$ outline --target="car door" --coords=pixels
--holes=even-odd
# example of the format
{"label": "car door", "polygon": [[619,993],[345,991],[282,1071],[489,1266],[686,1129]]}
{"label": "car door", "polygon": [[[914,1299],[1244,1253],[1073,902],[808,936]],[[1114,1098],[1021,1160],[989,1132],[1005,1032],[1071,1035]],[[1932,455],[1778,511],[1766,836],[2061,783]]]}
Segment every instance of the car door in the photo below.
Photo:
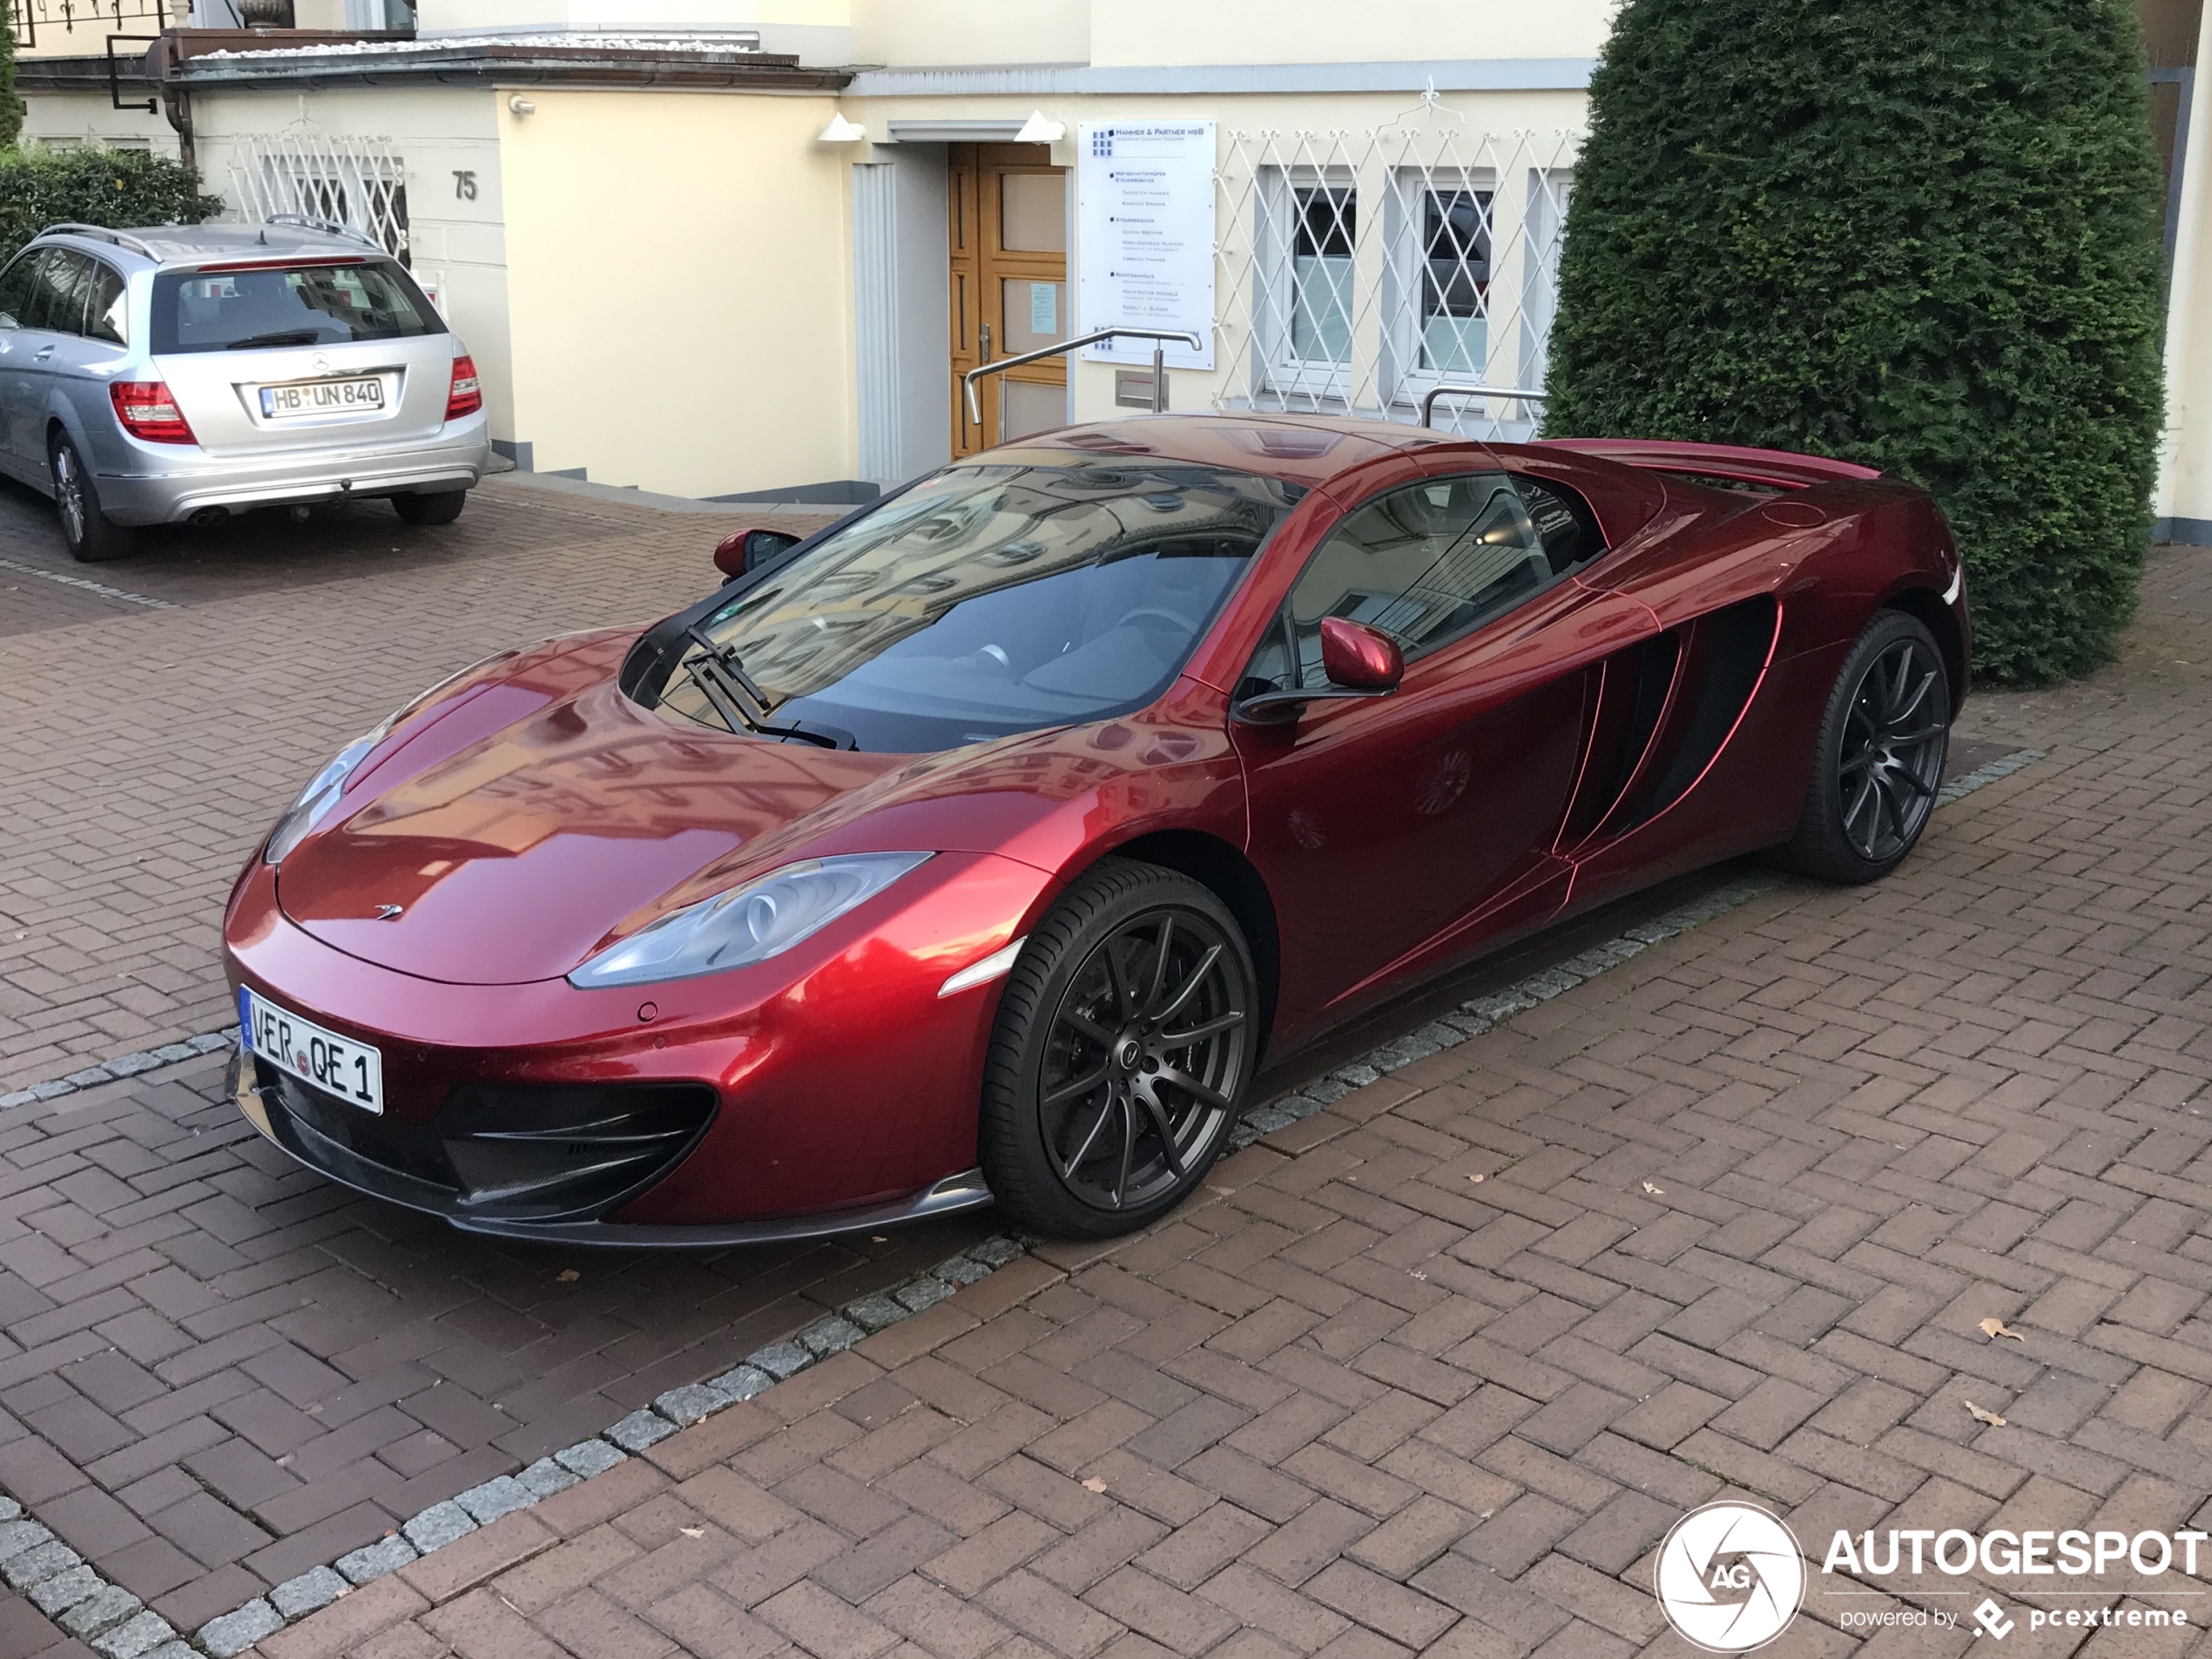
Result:
{"label": "car door", "polygon": [[44,342],[44,336],[28,328],[27,322],[39,269],[51,250],[35,247],[22,253],[0,273],[0,468],[18,477],[30,475],[16,451],[13,433],[18,410],[29,408],[37,381],[31,359]]}
{"label": "car door", "polygon": [[1384,489],[1348,510],[1296,581],[1274,630],[1252,658],[1239,693],[1318,685],[1320,619],[1343,616],[1383,630],[1399,641],[1407,663],[1400,690],[1387,698],[1311,703],[1294,723],[1236,725],[1234,738],[1247,774],[1250,854],[1276,900],[1283,944],[1279,1015],[1286,1030],[1323,1019],[1507,927],[1543,919],[1564,897],[1570,867],[1553,851],[1581,755],[1589,665],[1653,631],[1649,610],[1631,599],[1581,586],[1571,570],[1600,549],[1547,544],[1529,512],[1541,488],[1487,469],[1431,476]]}
{"label": "car door", "polygon": [[64,344],[79,336],[93,275],[93,260],[70,249],[47,248],[31,280],[22,327],[15,336],[6,396],[9,448],[19,475],[44,479],[47,473],[46,419]]}
{"label": "car door", "polygon": [[[72,312],[77,325],[65,330],[55,318],[56,347],[46,362],[48,410],[67,406],[86,449],[85,460],[98,471],[112,469],[116,462],[118,422],[109,388],[115,377],[113,372],[127,352],[126,282],[119,272],[96,257],[82,256],[83,307]],[[45,462],[44,430],[37,436],[37,460]]]}

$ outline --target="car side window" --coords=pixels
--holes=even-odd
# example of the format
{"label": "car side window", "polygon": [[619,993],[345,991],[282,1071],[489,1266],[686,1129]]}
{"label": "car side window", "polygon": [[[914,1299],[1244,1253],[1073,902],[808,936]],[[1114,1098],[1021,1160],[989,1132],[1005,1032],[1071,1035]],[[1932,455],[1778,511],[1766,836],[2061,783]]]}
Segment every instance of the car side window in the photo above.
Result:
{"label": "car side window", "polygon": [[17,257],[0,274],[0,327],[19,327],[23,326],[33,277],[44,251],[33,250]]}
{"label": "car side window", "polygon": [[1574,492],[1546,481],[1487,471],[1430,479],[1387,492],[1351,511],[1314,555],[1294,587],[1284,614],[1246,670],[1240,695],[1321,685],[1319,623],[1327,615],[1358,620],[1393,635],[1409,664],[1524,603],[1605,550],[1594,516]]}
{"label": "car side window", "polygon": [[48,248],[32,281],[24,326],[61,334],[82,334],[92,261],[68,249]]}
{"label": "car side window", "polygon": [[1539,534],[1510,478],[1494,472],[1428,479],[1387,492],[1349,513],[1314,556],[1291,591],[1289,610],[1299,685],[1321,684],[1319,627],[1332,615],[1368,624],[1397,637],[1409,663],[1462,635],[1547,586],[1554,576]]}
{"label": "car side window", "polygon": [[95,261],[92,265],[84,333],[90,338],[120,345],[127,344],[126,288],[122,275],[105,264]]}
{"label": "car side window", "polygon": [[1514,474],[1511,477],[1538,532],[1555,574],[1564,574],[1588,563],[1608,551],[1595,515],[1577,492],[1555,482]]}

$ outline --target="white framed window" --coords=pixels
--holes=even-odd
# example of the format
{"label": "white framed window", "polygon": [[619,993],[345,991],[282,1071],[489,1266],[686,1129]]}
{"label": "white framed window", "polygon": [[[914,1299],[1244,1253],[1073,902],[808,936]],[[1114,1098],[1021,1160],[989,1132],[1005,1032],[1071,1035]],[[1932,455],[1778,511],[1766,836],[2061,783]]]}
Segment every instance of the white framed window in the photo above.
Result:
{"label": "white framed window", "polygon": [[1349,395],[1356,318],[1359,206],[1358,188],[1348,168],[1273,167],[1264,170],[1256,195],[1252,308],[1265,341],[1256,360],[1256,395],[1272,395],[1289,407],[1308,409],[1341,406]]}
{"label": "white framed window", "polygon": [[[1485,131],[1441,108],[1370,131],[1225,129],[1217,173],[1218,288],[1224,307],[1217,326],[1225,374],[1215,400],[1220,407],[1356,414],[1396,421],[1418,421],[1424,395],[1440,385],[1541,388],[1571,172],[1582,136],[1575,129]],[[1514,440],[1527,437],[1542,410],[1536,396],[1449,399],[1436,408],[1438,424],[1469,435]]]}
{"label": "white framed window", "polygon": [[1548,360],[1548,335],[1556,314],[1560,262],[1573,179],[1571,168],[1531,168],[1527,170],[1526,209],[1524,221],[1521,324],[1514,384],[1529,388],[1545,386]]}
{"label": "white framed window", "polygon": [[1386,402],[1394,408],[1413,408],[1428,388],[1441,382],[1481,382],[1490,372],[1493,353],[1492,302],[1496,199],[1495,180],[1486,169],[1407,167],[1392,171],[1386,201],[1382,373]]}

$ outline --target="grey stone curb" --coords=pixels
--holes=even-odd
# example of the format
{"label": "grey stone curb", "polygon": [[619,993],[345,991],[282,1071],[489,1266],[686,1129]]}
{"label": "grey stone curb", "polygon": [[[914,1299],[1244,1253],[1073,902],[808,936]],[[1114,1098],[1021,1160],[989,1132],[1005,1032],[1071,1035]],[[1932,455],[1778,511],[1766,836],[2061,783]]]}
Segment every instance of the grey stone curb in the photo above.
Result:
{"label": "grey stone curb", "polygon": [[150,1051],[125,1054],[59,1078],[0,1095],[0,1109],[41,1103],[219,1051],[238,1043],[238,1028],[234,1025],[214,1032],[201,1034]]}
{"label": "grey stone curb", "polygon": [[1939,807],[1953,802],[1987,785],[2046,758],[2045,752],[2030,748],[2019,750],[1988,762],[1942,786],[1938,792],[1936,803]]}
{"label": "grey stone curb", "polygon": [[[598,1434],[427,1509],[384,1538],[291,1580],[199,1627],[188,1644],[134,1596],[107,1581],[12,1500],[0,1494],[0,1577],[108,1659],[229,1659],[289,1623],[507,1514],[521,1511],[810,1367],[892,1324],[921,1312],[1024,1253],[1023,1242],[1002,1233],[982,1240],[889,1291],[873,1293],[755,1352],[716,1378],[669,1390]],[[1761,873],[1741,877],[1703,896],[1377,1047],[1298,1091],[1244,1113],[1227,1143],[1236,1149],[1318,1111],[1363,1085],[1474,1037],[1668,940],[1788,884],[1785,877]],[[2046,757],[2026,748],[1989,762],[1941,788],[1936,805],[1946,806]],[[157,1065],[209,1052],[237,1039],[235,1028],[94,1069],[101,1073],[140,1058]],[[74,1077],[0,1098],[0,1108],[91,1086]]]}

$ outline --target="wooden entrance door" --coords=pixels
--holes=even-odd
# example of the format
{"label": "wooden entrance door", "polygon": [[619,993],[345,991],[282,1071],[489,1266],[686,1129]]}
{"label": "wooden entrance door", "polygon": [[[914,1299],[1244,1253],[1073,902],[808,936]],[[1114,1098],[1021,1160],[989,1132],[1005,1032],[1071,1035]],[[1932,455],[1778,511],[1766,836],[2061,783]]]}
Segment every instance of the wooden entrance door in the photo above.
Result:
{"label": "wooden entrance door", "polygon": [[980,428],[967,418],[961,377],[979,363],[1015,355],[1069,338],[1070,325],[1067,259],[1068,171],[1050,165],[1049,145],[956,144],[948,146],[954,454],[965,456],[1001,442],[1066,424],[1065,359],[1049,359],[985,380],[979,388],[984,418]]}

